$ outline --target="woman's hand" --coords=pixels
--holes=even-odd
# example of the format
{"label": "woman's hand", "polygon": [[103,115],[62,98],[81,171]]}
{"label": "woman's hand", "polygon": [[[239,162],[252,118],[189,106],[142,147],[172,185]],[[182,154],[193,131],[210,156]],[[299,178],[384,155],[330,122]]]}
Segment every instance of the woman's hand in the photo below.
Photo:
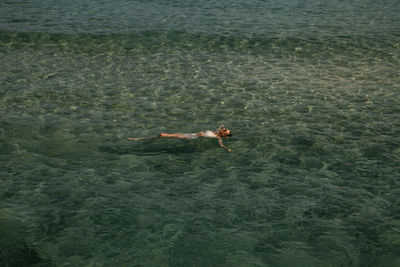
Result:
{"label": "woman's hand", "polygon": [[221,137],[218,137],[219,145],[224,148],[229,152],[233,152],[234,151],[230,149],[223,144],[222,139]]}

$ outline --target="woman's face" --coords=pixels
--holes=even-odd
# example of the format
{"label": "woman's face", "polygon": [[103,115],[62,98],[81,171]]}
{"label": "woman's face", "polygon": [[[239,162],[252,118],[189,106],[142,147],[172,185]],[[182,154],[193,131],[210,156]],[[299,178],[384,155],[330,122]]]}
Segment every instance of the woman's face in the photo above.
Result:
{"label": "woman's face", "polygon": [[219,132],[221,137],[230,136],[232,135],[230,130],[223,128],[224,129],[220,129]]}

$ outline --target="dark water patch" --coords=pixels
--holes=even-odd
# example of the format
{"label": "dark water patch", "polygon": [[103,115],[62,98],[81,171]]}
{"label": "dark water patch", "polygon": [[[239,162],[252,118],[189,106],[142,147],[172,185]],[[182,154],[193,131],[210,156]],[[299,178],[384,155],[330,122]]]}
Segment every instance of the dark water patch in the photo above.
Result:
{"label": "dark water patch", "polygon": [[36,246],[27,230],[27,226],[15,219],[11,218],[10,214],[4,210],[0,210],[0,264],[3,266],[53,266],[51,262],[50,258],[46,257],[42,250]]}

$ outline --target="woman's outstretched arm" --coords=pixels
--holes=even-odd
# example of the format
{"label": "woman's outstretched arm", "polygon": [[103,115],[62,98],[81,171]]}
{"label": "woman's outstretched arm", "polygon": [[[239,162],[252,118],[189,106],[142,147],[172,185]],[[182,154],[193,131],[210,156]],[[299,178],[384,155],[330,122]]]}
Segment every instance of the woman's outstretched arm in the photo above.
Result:
{"label": "woman's outstretched arm", "polygon": [[218,137],[219,145],[224,148],[229,152],[233,152],[233,151],[224,145],[222,141],[222,138]]}

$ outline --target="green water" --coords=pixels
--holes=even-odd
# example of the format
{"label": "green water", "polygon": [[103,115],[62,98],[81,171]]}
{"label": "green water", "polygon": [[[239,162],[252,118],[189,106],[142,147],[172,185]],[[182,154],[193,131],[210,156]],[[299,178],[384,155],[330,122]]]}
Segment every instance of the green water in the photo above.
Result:
{"label": "green water", "polygon": [[[358,27],[367,33],[368,13],[363,13],[357,24],[341,34],[307,32],[299,25],[299,35],[292,26],[283,34],[264,35],[261,24],[250,34],[243,34],[246,25],[234,24],[225,35],[219,27],[224,24],[220,19],[207,34],[205,24],[196,24],[192,32],[177,26],[179,18],[166,25],[171,29],[154,30],[162,18],[158,17],[142,31],[120,32],[118,23],[110,24],[106,33],[68,33],[70,25],[54,26],[57,33],[37,32],[49,26],[43,21],[33,25],[33,30],[24,32],[17,27],[26,22],[1,23],[0,41],[0,263],[4,266],[400,266],[400,40],[395,29],[399,22],[389,15],[369,28],[375,35],[352,34]],[[213,139],[126,141],[127,137],[153,136],[161,132],[193,132],[216,129],[220,123],[232,130],[233,136],[223,142],[235,152],[228,153]],[[255,10],[245,9],[246,13],[229,13],[234,17],[246,16]],[[326,28],[332,17],[321,25]],[[302,22],[300,15],[293,20]],[[384,28],[375,25],[392,25]]]}

